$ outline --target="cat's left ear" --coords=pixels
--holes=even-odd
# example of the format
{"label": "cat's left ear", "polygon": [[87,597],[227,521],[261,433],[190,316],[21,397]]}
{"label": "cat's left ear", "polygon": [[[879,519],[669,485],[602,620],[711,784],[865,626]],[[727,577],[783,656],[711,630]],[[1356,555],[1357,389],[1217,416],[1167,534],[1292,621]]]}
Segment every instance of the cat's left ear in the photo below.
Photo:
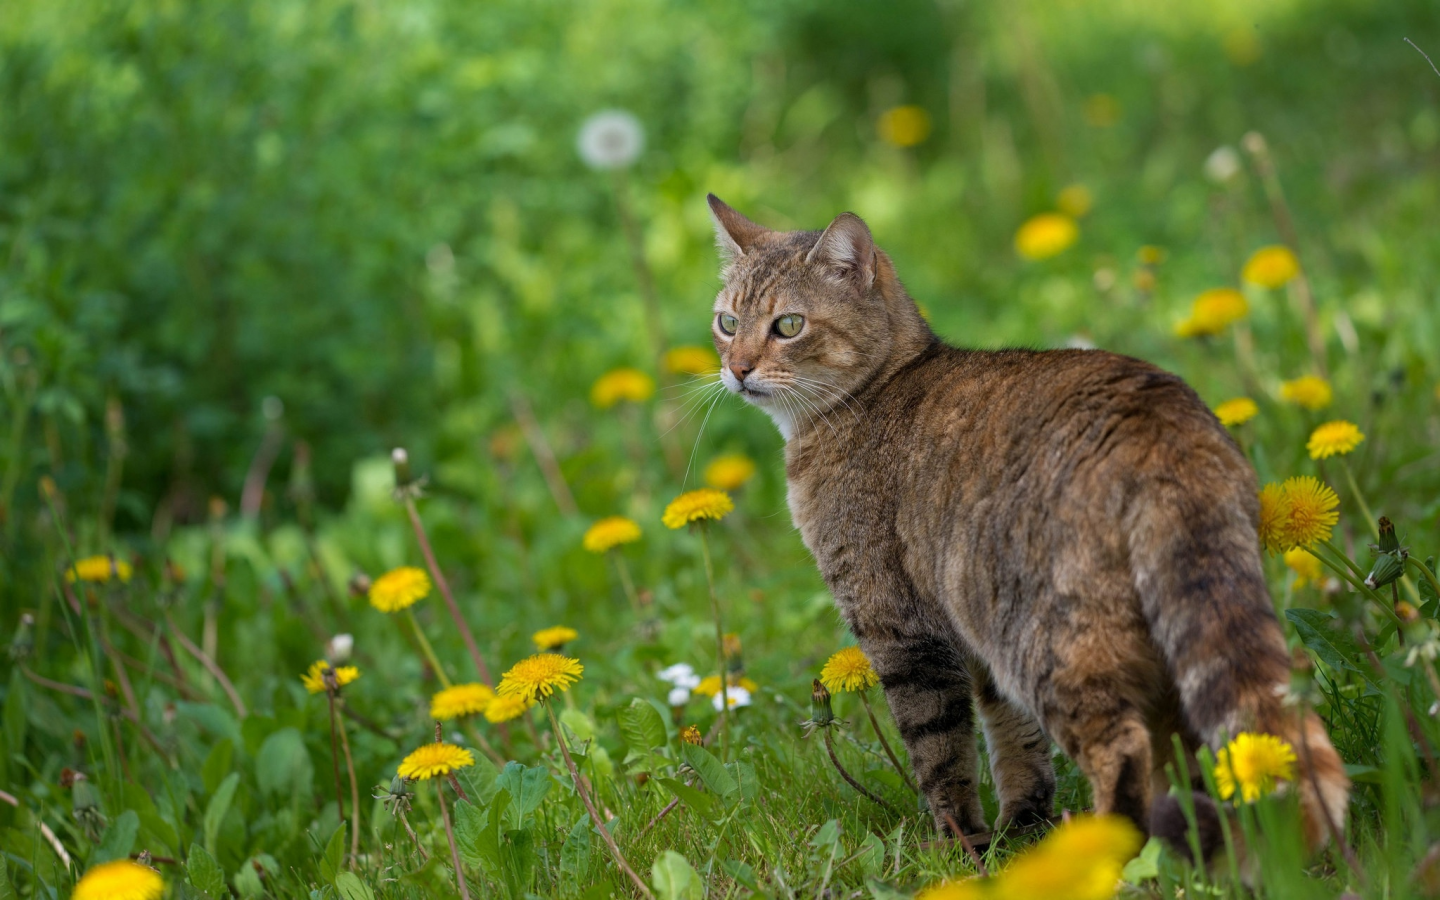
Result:
{"label": "cat's left ear", "polygon": [[807,263],[824,265],[853,283],[862,291],[868,290],[874,281],[876,268],[876,250],[872,235],[864,221],[852,213],[845,212],[834,219],[821,236],[806,258]]}

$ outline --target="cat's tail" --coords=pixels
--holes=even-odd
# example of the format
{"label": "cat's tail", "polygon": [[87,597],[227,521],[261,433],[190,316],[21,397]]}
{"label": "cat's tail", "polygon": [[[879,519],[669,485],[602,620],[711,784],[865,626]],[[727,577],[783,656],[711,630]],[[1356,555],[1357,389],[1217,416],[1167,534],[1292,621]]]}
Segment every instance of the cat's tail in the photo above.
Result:
{"label": "cat's tail", "polygon": [[[1278,736],[1291,746],[1296,757],[1295,778],[1288,789],[1299,792],[1304,831],[1310,848],[1318,848],[1344,827],[1349,785],[1342,763],[1317,715],[1284,703],[1290,680],[1290,660],[1264,577],[1256,534],[1254,499],[1243,479],[1219,478],[1211,482],[1219,487],[1201,496],[1192,490],[1163,491],[1159,502],[1137,511],[1129,531],[1132,558],[1143,609],[1153,638],[1163,653],[1179,695],[1182,717],[1192,736],[1218,751],[1226,740],[1247,731]],[[1178,819],[1179,833],[1160,835],[1184,847],[1185,823],[1173,798],[1162,798],[1152,812],[1152,832],[1173,831]],[[1201,794],[1200,817],[1218,819]],[[1218,828],[1206,829],[1202,820],[1200,831],[1218,838]]]}

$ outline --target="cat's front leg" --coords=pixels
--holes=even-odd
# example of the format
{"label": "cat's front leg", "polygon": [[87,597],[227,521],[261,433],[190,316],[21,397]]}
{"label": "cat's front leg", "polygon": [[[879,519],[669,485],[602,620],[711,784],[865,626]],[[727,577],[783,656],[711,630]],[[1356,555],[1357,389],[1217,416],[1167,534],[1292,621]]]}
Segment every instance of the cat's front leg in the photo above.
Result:
{"label": "cat's front leg", "polygon": [[951,821],[968,835],[987,831],[976,783],[978,767],[971,679],[963,646],[948,622],[937,616],[918,615],[900,603],[894,606],[866,603],[865,608],[844,610],[852,629],[879,676],[886,698],[908,751],[917,780],[942,835],[952,832]]}

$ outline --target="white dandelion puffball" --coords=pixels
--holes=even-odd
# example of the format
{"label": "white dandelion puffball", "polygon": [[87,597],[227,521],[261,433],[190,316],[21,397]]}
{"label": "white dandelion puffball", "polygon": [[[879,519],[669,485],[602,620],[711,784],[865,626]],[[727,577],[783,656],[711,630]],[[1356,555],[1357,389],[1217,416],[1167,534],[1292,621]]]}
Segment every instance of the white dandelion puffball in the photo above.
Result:
{"label": "white dandelion puffball", "polygon": [[1210,154],[1204,164],[1204,172],[1207,178],[1213,182],[1219,184],[1227,183],[1240,173],[1241,161],[1236,150],[1227,145],[1222,145]]}
{"label": "white dandelion puffball", "polygon": [[[751,705],[751,694],[747,689],[737,686],[729,686],[724,693],[728,695],[729,708],[745,707]],[[717,692],[712,701],[714,707],[718,712],[722,707],[723,701],[722,694]]]}
{"label": "white dandelion puffball", "polygon": [[701,680],[695,673],[693,667],[686,663],[677,663],[657,673],[658,678],[675,686],[690,689],[697,687]]}
{"label": "white dandelion puffball", "polygon": [[673,687],[668,695],[668,705],[672,707],[678,707],[685,706],[689,701],[691,695],[690,690],[684,687]]}
{"label": "white dandelion puffball", "polygon": [[608,170],[628,167],[637,159],[644,146],[644,130],[638,119],[632,114],[623,110],[607,110],[592,115],[583,123],[578,136],[577,147],[582,160],[593,169]]}
{"label": "white dandelion puffball", "polygon": [[342,633],[333,636],[327,643],[326,652],[327,660],[336,665],[348,661],[352,653],[354,644],[353,636],[347,633]]}

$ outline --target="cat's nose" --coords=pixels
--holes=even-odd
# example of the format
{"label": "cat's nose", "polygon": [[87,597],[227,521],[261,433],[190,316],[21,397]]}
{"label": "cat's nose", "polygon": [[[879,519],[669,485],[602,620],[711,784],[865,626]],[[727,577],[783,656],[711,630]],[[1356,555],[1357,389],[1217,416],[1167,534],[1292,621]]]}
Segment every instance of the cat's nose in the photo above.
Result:
{"label": "cat's nose", "polygon": [[753,366],[748,363],[742,362],[736,362],[729,365],[729,369],[738,381],[743,382],[746,376],[753,371]]}

